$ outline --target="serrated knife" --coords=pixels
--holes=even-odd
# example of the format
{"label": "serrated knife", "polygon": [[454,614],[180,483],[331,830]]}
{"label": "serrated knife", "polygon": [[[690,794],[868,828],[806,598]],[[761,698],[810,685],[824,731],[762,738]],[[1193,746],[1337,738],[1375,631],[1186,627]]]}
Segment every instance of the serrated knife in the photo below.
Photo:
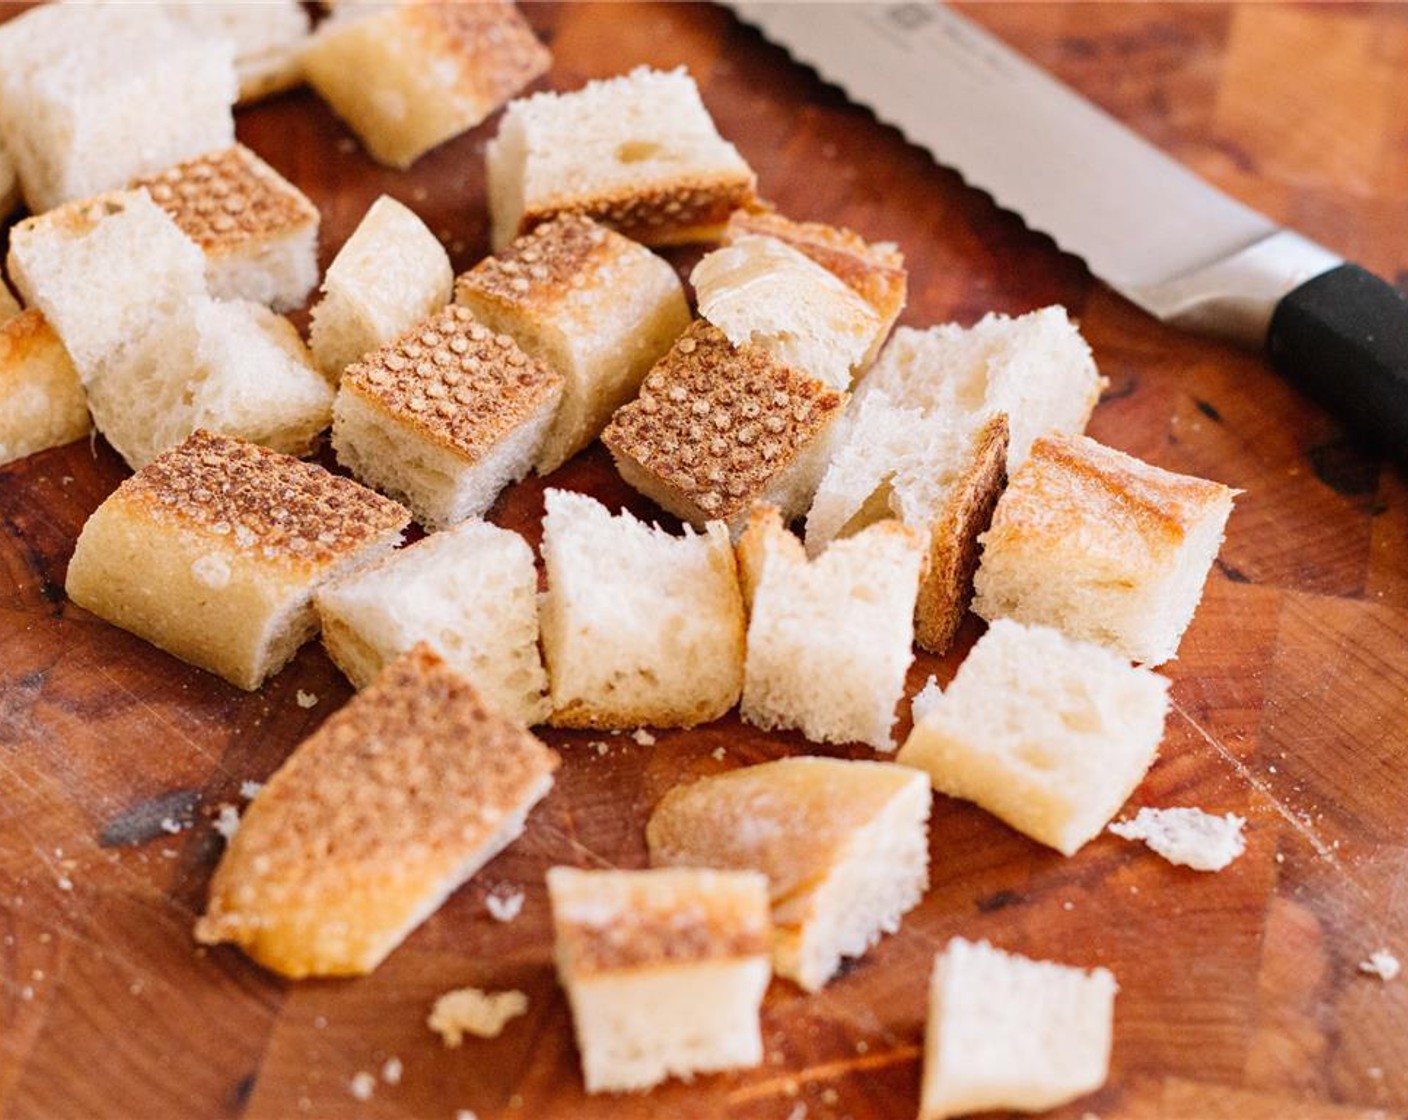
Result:
{"label": "serrated knife", "polygon": [[1275,369],[1398,458],[1408,458],[1408,300],[1387,282],[1225,195],[963,16],[937,3],[771,3],[742,1],[727,6],[919,146],[1087,263],[1098,277],[1161,321],[1263,348]]}

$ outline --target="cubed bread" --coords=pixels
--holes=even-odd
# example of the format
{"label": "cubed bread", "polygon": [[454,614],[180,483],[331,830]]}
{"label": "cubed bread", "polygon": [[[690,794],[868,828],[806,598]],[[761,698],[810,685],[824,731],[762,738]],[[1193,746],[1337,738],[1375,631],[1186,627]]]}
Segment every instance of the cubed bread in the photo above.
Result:
{"label": "cubed bread", "polygon": [[696,320],[648,374],[637,399],[619,409],[602,435],[623,480],[665,509],[698,528],[711,519],[723,520],[734,533],[740,531],[754,502],[776,504],[790,520],[809,505],[831,452],[834,428],[848,397],[749,344],[735,347],[716,326]]}
{"label": "cubed bread", "polygon": [[[39,311],[32,309],[8,318],[0,308],[0,313],[0,370],[0,465],[46,449],[68,443],[87,434],[91,426],[86,397],[81,383],[63,344]],[[0,283],[0,297],[9,295]]]}
{"label": "cubed bread", "polygon": [[238,145],[198,156],[131,183],[134,189],[144,188],[205,254],[209,292],[220,299],[246,299],[286,311],[301,307],[318,281],[317,242],[320,214],[307,196],[246,147]]}
{"label": "cubed bread", "polygon": [[302,58],[308,81],[358,136],[374,159],[391,167],[406,168],[423,153],[478,124],[513,95],[549,68],[552,58],[513,4],[502,0],[471,3],[406,3],[340,7],[317,31]]}
{"label": "cubed bread", "polygon": [[296,0],[260,0],[256,4],[244,0],[162,0],[160,7],[176,22],[207,38],[222,37],[234,42],[239,104],[246,104],[292,87],[302,81],[302,53],[308,41],[310,20],[304,6]]}
{"label": "cubed bread", "polygon": [[781,240],[749,234],[703,257],[691,274],[701,316],[721,329],[734,345],[749,344],[762,348],[778,360],[840,390],[847,390],[869,355],[880,347],[886,327],[873,307],[826,268]]}
{"label": "cubed bread", "polygon": [[888,763],[795,756],[706,778],[672,789],[654,810],[646,829],[652,865],[760,871],[767,876],[772,907],[774,970],[809,991],[819,990],[840,968],[843,958],[861,956],[886,933],[895,933],[904,914],[918,904],[928,884],[928,820],[932,796],[924,773]]}
{"label": "cubed bread", "polygon": [[564,398],[536,463],[540,474],[551,472],[598,436],[615,410],[635,396],[646,373],[690,323],[690,313],[681,284],[672,266],[640,245],[583,216],[568,213],[547,221],[457,279],[456,300],[490,328],[511,335],[528,354],[541,359],[565,378]]}
{"label": "cubed bread", "polygon": [[212,879],[208,906],[194,933],[201,943],[233,942],[262,965],[291,978],[369,973],[459,887],[522,833],[530,810],[550,789],[558,757],[522,727],[491,708],[471,684],[426,647],[419,646],[390,663],[377,678],[300,745],[250,803]]}
{"label": "cubed bread", "polygon": [[404,508],[322,468],[239,440],[199,431],[124,481],[85,523],[68,570],[66,590],[74,603],[187,661],[250,691],[283,665],[318,628],[311,595],[320,584],[394,548],[410,518]]}
{"label": "cubed bread", "polygon": [[952,323],[920,331],[900,327],[865,378],[866,387],[884,391],[894,401],[933,414],[965,414],[978,421],[1000,412],[1007,415],[1010,435],[1006,468],[1011,475],[1024,461],[1035,437],[1052,432],[1082,433],[1105,383],[1081,334],[1062,307],[1052,306],[1013,319],[993,312],[968,329]]}
{"label": "cubed bread", "polygon": [[1142,779],[1155,758],[1163,731],[1169,681],[1102,647],[1070,639],[1050,628],[1025,626],[1004,618],[993,623],[967,656],[947,690],[929,704],[898,756],[899,763],[927,771],[936,790],[976,803],[1022,833],[1069,856],[1104,828]]}
{"label": "cubed bread", "polygon": [[557,971],[570,1005],[588,1093],[646,1090],[668,1078],[759,1065],[763,1055],[759,1010],[769,977],[769,926],[767,880],[756,872],[671,869],[636,871],[589,871],[554,866],[546,876],[554,923]]}
{"label": "cubed bread", "polygon": [[416,543],[322,587],[315,598],[322,625],[322,641],[332,659],[358,688],[366,687],[384,665],[419,642],[425,642],[471,682],[495,710],[526,725],[542,722],[547,716],[547,680],[538,645],[537,572],[532,551],[519,534],[481,521],[470,521]]}
{"label": "cubed bread", "polygon": [[796,728],[814,742],[863,743],[883,752],[895,750],[890,734],[912,656],[915,604],[927,548],[925,536],[888,519],[834,543],[815,560],[809,560],[801,543],[783,525],[775,507],[756,506],[738,546],[752,591],[741,715],[747,721],[764,729]]}
{"label": "cubed bread", "polygon": [[882,242],[871,244],[851,230],[815,222],[797,222],[771,211],[738,210],[731,216],[723,235],[724,244],[731,244],[745,237],[756,236],[772,238],[785,243],[833,273],[868,303],[880,318],[880,326],[870,350],[862,359],[862,367],[868,367],[872,363],[905,305],[907,297],[907,275],[902,254],[894,243]]}
{"label": "cubed bread", "polygon": [[311,312],[310,345],[320,368],[333,380],[340,378],[345,368],[366,354],[386,344],[449,302],[454,273],[444,246],[412,211],[392,197],[382,195],[374,202],[332,262],[324,278],[321,298]]}
{"label": "cubed bread", "polygon": [[363,481],[405,502],[426,529],[441,529],[486,512],[507,484],[520,479],[531,469],[562,396],[562,378],[538,360],[528,357],[507,334],[497,334],[475,321],[469,310],[452,304],[346,369],[335,401],[332,442],[339,461]]}
{"label": "cubed bread", "polygon": [[510,103],[486,152],[492,243],[497,250],[536,224],[562,212],[583,213],[646,245],[667,245],[716,239],[733,210],[754,204],[756,177],[733,145],[721,138],[692,78],[682,67],[665,73],[640,66],[626,75],[592,82],[571,93],[544,92]]}
{"label": "cubed bread", "polygon": [[238,93],[232,41],[198,35],[156,10],[138,5],[57,4],[37,7],[0,26],[0,132],[15,162],[26,201],[35,215],[65,202],[121,187],[133,178],[206,151],[227,147],[235,140],[231,107]]}
{"label": "cubed bread", "polygon": [[737,701],[741,687],[744,649],[744,616],[732,547],[724,527],[710,522],[701,535],[687,530],[682,538],[640,522],[625,511],[615,516],[591,497],[550,488],[547,492],[541,549],[548,586],[541,602],[542,643],[551,685],[552,723],[558,726],[612,728],[692,726],[719,718]]}
{"label": "cubed bread", "polygon": [[1002,952],[984,941],[974,943],[955,937],[935,959],[930,987],[919,1119],[930,1120],[1002,1110],[1040,1113],[1097,1090],[1107,1080],[1112,1038],[1116,979],[1107,969],[1097,967],[1090,971]]}
{"label": "cubed bread", "polygon": [[1077,638],[1099,642],[1133,660],[1156,666],[1172,659],[1196,609],[1238,491],[1208,480],[1166,471],[1084,437],[1054,436],[1038,439],[1026,464],[1013,477],[995,511],[990,529],[982,537],[983,556],[975,580],[974,611],[989,620],[1004,617],[1055,627]]}

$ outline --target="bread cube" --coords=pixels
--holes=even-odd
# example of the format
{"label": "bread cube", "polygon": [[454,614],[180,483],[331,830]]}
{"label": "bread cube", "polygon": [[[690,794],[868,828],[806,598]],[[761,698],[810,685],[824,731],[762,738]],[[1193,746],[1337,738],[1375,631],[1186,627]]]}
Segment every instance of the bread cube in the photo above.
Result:
{"label": "bread cube", "polygon": [[1147,669],[1132,666],[1120,656],[1097,645],[1074,641],[1053,630],[1003,619],[994,622],[965,659],[949,687],[928,706],[897,757],[900,763],[927,771],[936,790],[974,802],[1028,836],[1069,856],[1097,835],[1115,815],[1153,763],[1163,731],[1169,681]]}
{"label": "bread cube", "polygon": [[889,763],[793,757],[709,777],[672,789],[654,810],[646,830],[653,865],[761,871],[767,876],[772,908],[774,970],[809,991],[819,990],[839,969],[843,958],[861,956],[885,933],[895,933],[904,914],[919,903],[928,884],[927,822],[932,798],[925,774]]}
{"label": "bread cube", "polygon": [[1099,1089],[1107,1078],[1113,1030],[1113,1008],[1117,985],[1113,974],[1101,967],[1090,971],[1002,952],[984,941],[974,943],[955,937],[936,958],[931,980],[919,1119],[930,1120],[1000,1110],[1040,1113]]}
{"label": "bread cube", "polygon": [[703,534],[676,537],[640,522],[625,512],[615,516],[593,498],[551,488],[547,491],[542,546],[548,588],[541,602],[542,642],[551,685],[552,723],[558,726],[609,728],[692,726],[719,718],[737,701],[742,683],[744,618],[733,553],[726,530],[719,523],[708,523]]}
{"label": "bread cube", "polygon": [[883,342],[884,323],[871,305],[827,269],[779,239],[749,235],[706,255],[691,272],[701,316],[721,329],[734,345],[748,343],[762,348],[778,360],[840,390],[848,389],[867,358]]}
{"label": "bread cube", "polygon": [[308,81],[358,136],[376,161],[405,169],[423,153],[478,124],[513,95],[549,68],[552,58],[512,3],[495,0],[475,3],[412,3],[340,8],[317,31],[302,58]]}
{"label": "bread cube", "polygon": [[458,278],[455,298],[491,329],[511,335],[527,353],[544,361],[565,378],[564,398],[537,461],[538,473],[550,473],[597,437],[616,409],[635,396],[646,373],[690,323],[690,312],[679,280],[671,265],[639,245],[580,215],[564,214],[542,224]]}
{"label": "bread cube", "polygon": [[555,866],[546,874],[556,940],[557,971],[570,1005],[588,1093],[646,1090],[672,1076],[688,1079],[694,1074],[759,1065],[763,1055],[759,1008],[769,980],[767,879],[754,872],[671,869],[640,871],[589,871]]}
{"label": "bread cube", "polygon": [[231,107],[238,93],[231,40],[199,36],[158,11],[136,5],[58,4],[33,8],[0,27],[0,132],[17,167],[25,199],[36,215],[65,202],[121,187],[137,175],[152,172],[199,153],[226,147],[235,140]]}
{"label": "bread cube", "polygon": [[892,751],[891,729],[912,655],[913,618],[926,547],[925,537],[892,520],[880,522],[834,544],[813,561],[808,559],[800,542],[783,525],[775,507],[756,506],[738,546],[751,601],[741,716],[763,729],[796,728],[814,742],[865,743],[880,751]]}
{"label": "bread cube", "polygon": [[571,93],[544,92],[510,103],[486,152],[492,244],[498,250],[537,223],[563,212],[583,213],[646,245],[668,245],[716,239],[733,210],[754,204],[756,177],[733,145],[720,137],[691,76],[681,67],[666,73],[639,66],[626,75],[591,82]]}
{"label": "bread cube", "polygon": [[530,470],[562,396],[562,377],[525,354],[508,335],[497,334],[475,321],[467,309],[450,305],[347,369],[335,401],[332,442],[339,461],[363,481],[406,502],[426,529],[441,529],[486,512],[507,484],[520,479]]}
{"label": "bread cube", "polygon": [[1062,307],[1052,306],[1015,318],[990,313],[969,329],[951,323],[921,331],[900,327],[865,378],[866,387],[884,391],[895,402],[933,414],[965,414],[977,421],[1004,412],[1011,433],[1006,462],[1009,476],[1023,463],[1036,436],[1052,432],[1082,433],[1104,385],[1088,346]]}
{"label": "bread cube", "polygon": [[317,242],[320,214],[309,198],[246,147],[238,145],[202,155],[133,182],[133,189],[145,188],[154,200],[205,253],[209,292],[220,299],[247,299],[284,311],[301,307],[318,281]]}
{"label": "bread cube", "polygon": [[754,502],[775,503],[789,519],[806,510],[827,463],[835,425],[848,398],[751,345],[733,346],[718,328],[696,320],[648,374],[637,399],[618,410],[602,436],[624,481],[697,529],[710,519],[723,520],[734,533],[740,531]]}
{"label": "bread cube", "polygon": [[358,688],[366,687],[384,665],[419,642],[425,642],[476,686],[488,704],[505,716],[525,724],[539,723],[548,715],[547,680],[538,646],[537,572],[532,551],[518,534],[481,521],[471,521],[423,540],[323,586],[316,595],[324,645],[332,659]]}
{"label": "bread cube", "polygon": [[410,517],[402,507],[326,470],[246,442],[200,431],[125,480],[85,523],[68,570],[66,589],[74,603],[189,662],[250,691],[283,665],[318,628],[311,596],[320,584],[393,549]]}
{"label": "bread cube", "polygon": [[301,57],[309,36],[309,16],[298,0],[259,0],[258,4],[243,0],[161,0],[160,7],[173,20],[205,38],[226,38],[234,43],[239,103],[246,104],[292,87],[301,81],[303,74]]}
{"label": "bread cube", "polygon": [[1076,638],[1099,642],[1136,661],[1155,666],[1173,658],[1201,597],[1207,574],[1216,556],[1237,491],[1211,481],[1165,471],[1084,437],[1053,436],[1037,440],[1025,466],[1014,475],[982,540],[983,555],[975,580],[974,610],[987,620],[1002,617],[1055,627]]}
{"label": "bread cube", "polygon": [[[80,438],[89,432],[91,423],[84,389],[61,341],[38,310],[31,309],[0,322],[0,465]],[[9,295],[0,283],[0,297]]]}
{"label": "bread cube", "polygon": [[301,744],[250,803],[212,879],[208,909],[195,927],[196,940],[206,944],[232,941],[262,965],[289,977],[355,975],[370,972],[459,887],[522,833],[530,810],[550,789],[558,757],[523,728],[488,705],[471,684],[423,645],[389,663],[376,679]]}
{"label": "bread cube", "polygon": [[321,298],[311,312],[310,345],[320,368],[333,380],[340,378],[345,368],[366,354],[392,342],[398,336],[449,302],[454,273],[444,246],[411,210],[386,194],[376,200],[334,258],[324,278]]}

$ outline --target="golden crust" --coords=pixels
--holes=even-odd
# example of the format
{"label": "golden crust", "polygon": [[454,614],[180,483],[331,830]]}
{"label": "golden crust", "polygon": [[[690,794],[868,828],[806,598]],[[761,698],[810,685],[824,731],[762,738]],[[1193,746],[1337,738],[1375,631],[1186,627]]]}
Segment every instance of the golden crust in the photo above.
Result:
{"label": "golden crust", "polygon": [[595,221],[580,214],[563,213],[538,226],[495,255],[486,258],[456,281],[456,295],[463,303],[465,295],[520,312],[552,306],[583,284],[587,277],[621,254],[622,239]]}
{"label": "golden crust", "polygon": [[434,2],[406,4],[395,11],[394,16],[420,40],[429,65],[434,58],[454,59],[458,64],[457,87],[463,96],[484,106],[484,112],[498,105],[548,69],[553,61],[549,50],[541,44],[515,5],[507,0],[493,2],[455,3]]}
{"label": "golden crust", "polygon": [[559,758],[524,729],[487,708],[474,687],[422,644],[389,665],[373,682],[301,744],[250,805],[212,881],[208,911],[195,927],[201,942],[235,941],[266,966],[291,976],[357,974],[374,968],[437,895],[457,885],[502,847],[506,823],[523,814],[546,792]]}
{"label": "golden crust", "polygon": [[480,459],[512,431],[531,418],[562,389],[563,379],[539,360],[529,357],[507,334],[496,334],[476,321],[468,309],[454,304],[437,312],[390,343],[349,366],[343,375],[340,392],[354,393],[393,422],[411,429],[416,435],[456,453],[472,464]]}
{"label": "golden crust", "polygon": [[319,212],[302,192],[242,144],[237,144],[229,148],[202,155],[132,181],[132,189],[145,188],[156,203],[169,214],[181,230],[211,256],[246,249],[249,245],[319,225]]}
{"label": "golden crust", "polygon": [[530,199],[518,224],[520,233],[564,212],[587,216],[644,245],[661,246],[716,240],[733,211],[751,206],[755,200],[756,177],[752,171],[741,168],[722,172],[683,174],[668,182],[650,183],[585,194]]}
{"label": "golden crust", "polygon": [[988,529],[998,500],[1006,484],[1006,461],[1009,433],[1006,414],[996,414],[981,427],[973,441],[973,453],[968,465],[954,485],[944,507],[930,527],[928,570],[920,586],[916,607],[916,643],[926,650],[940,655],[946,652],[963,619],[972,596],[974,575],[979,561],[978,537]]}
{"label": "golden crust", "polygon": [[[82,199],[74,200],[25,219],[17,224],[11,231],[11,243],[32,233],[37,234],[41,232],[58,234],[66,238],[75,238],[89,233],[106,218],[125,211],[137,195],[132,191],[110,191]],[[11,262],[11,278],[16,276]]]}
{"label": "golden crust", "polygon": [[639,397],[618,411],[601,437],[615,457],[628,459],[670,491],[701,520],[728,520],[747,509],[770,480],[791,463],[837,417],[848,396],[774,359],[761,348],[745,345],[735,348],[718,328],[697,319],[647,375]]}

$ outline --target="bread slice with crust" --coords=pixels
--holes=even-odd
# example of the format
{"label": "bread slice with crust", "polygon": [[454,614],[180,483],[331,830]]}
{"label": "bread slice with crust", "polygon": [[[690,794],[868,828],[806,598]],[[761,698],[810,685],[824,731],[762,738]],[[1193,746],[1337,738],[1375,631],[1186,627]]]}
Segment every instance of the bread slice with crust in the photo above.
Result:
{"label": "bread slice with crust", "polygon": [[194,929],[198,942],[233,942],[262,965],[289,977],[356,975],[370,972],[453,892],[522,833],[529,811],[550,789],[558,757],[513,720],[506,719],[489,706],[471,684],[426,647],[419,646],[388,665],[375,680],[303,742],[251,802],[212,879],[207,910]]}
{"label": "bread slice with crust", "polygon": [[[90,432],[91,422],[84,388],[62,343],[39,311],[32,309],[7,318],[0,309],[0,314],[0,393],[0,465],[80,438]],[[9,294],[0,283],[0,298]]]}
{"label": "bread slice with crust", "polygon": [[250,691],[280,668],[318,628],[311,595],[320,584],[390,550],[399,542],[410,515],[402,507],[320,467],[238,440],[199,431],[125,480],[85,523],[69,566],[66,587],[72,602],[189,662]]}

